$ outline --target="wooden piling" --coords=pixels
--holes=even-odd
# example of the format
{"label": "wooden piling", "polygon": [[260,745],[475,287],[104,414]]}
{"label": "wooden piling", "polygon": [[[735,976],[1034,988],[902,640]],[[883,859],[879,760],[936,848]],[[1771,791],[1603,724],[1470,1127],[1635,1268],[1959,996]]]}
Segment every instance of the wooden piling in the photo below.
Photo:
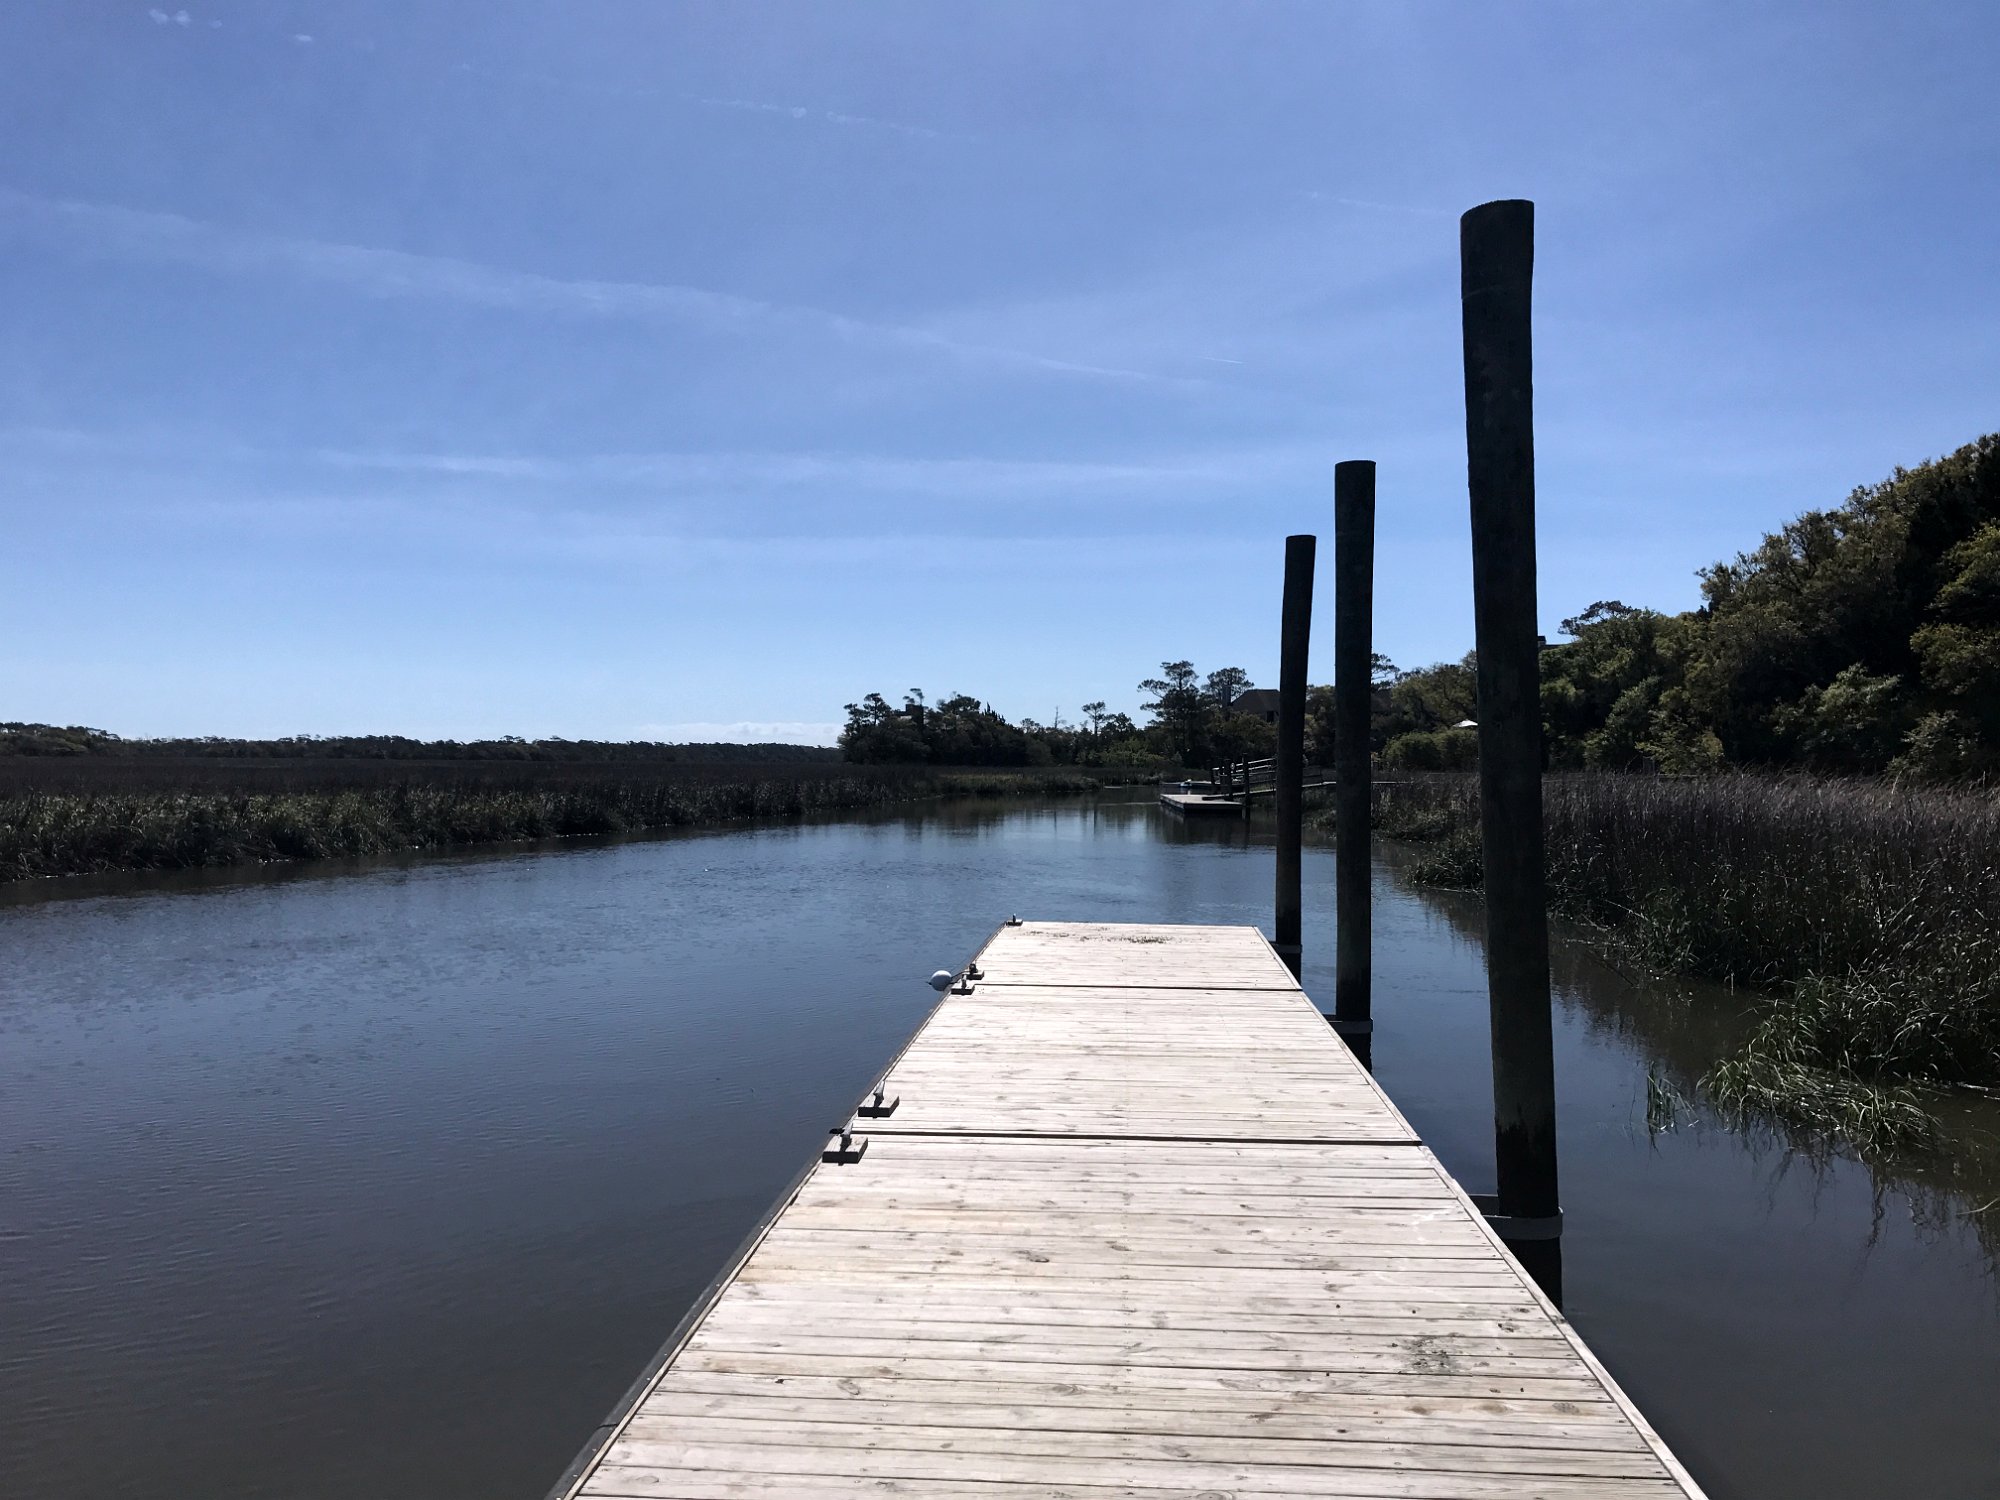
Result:
{"label": "wooden piling", "polygon": [[1334,659],[1336,867],[1336,996],[1333,1025],[1366,1065],[1371,1061],[1372,1006],[1371,869],[1371,791],[1372,584],[1375,492],[1375,463],[1356,460],[1335,466],[1335,642]]}
{"label": "wooden piling", "polygon": [[1274,796],[1277,820],[1274,946],[1296,978],[1301,970],[1302,910],[1301,867],[1305,709],[1316,537],[1309,535],[1293,535],[1286,538],[1281,624],[1281,653]]}
{"label": "wooden piling", "polygon": [[1496,1228],[1513,1244],[1536,1247],[1536,1260],[1552,1260],[1560,1221],[1544,860],[1534,509],[1531,307],[1534,205],[1512,199],[1476,206],[1461,219],[1462,307],[1476,639],[1482,833],[1496,1126]]}

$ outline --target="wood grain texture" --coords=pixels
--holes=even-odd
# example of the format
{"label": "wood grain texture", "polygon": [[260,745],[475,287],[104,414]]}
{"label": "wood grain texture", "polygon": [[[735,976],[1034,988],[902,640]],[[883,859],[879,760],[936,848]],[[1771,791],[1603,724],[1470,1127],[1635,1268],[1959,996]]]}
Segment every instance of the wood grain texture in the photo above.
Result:
{"label": "wood grain texture", "polygon": [[803,1497],[894,1493],[950,1500],[1341,1496],[1364,1500],[1525,1500],[1529,1496],[1664,1500],[1701,1493],[1310,1004],[1255,929],[1029,923],[1003,929],[981,954],[973,994],[946,996],[886,1078],[897,1112],[851,1123],[871,1148],[859,1163],[816,1166],[567,1493],[587,1497]]}

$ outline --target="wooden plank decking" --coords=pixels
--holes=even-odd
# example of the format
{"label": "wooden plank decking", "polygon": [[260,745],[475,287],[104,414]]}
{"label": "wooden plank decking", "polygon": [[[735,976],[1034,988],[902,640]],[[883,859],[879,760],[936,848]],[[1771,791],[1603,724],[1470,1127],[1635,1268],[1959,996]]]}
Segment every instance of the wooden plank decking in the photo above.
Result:
{"label": "wooden plank decking", "polygon": [[817,1164],[753,1242],[563,1494],[593,1497],[791,1497],[895,1494],[961,1500],[1334,1496],[1408,1500],[1697,1496],[1700,1492],[1318,1014],[1255,928],[1030,924],[1003,928],[977,959],[984,978],[943,1000],[883,1081],[893,1114],[852,1121],[860,1159]]}

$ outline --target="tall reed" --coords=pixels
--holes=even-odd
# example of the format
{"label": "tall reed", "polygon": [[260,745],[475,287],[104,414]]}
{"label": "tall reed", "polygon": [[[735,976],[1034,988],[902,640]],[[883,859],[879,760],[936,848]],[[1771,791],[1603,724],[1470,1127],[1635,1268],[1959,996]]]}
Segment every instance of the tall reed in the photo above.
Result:
{"label": "tall reed", "polygon": [[153,775],[135,789],[31,787],[0,793],[0,881],[129,869],[198,868],[667,828],[864,809],[934,795],[995,795],[1082,790],[1096,784],[1086,779],[1028,773],[936,776],[918,769],[762,767],[722,772],[713,767],[650,769],[621,765],[356,779],[344,770],[315,787],[309,770],[289,772],[286,784],[272,789],[216,786],[211,775],[192,788],[152,785]]}
{"label": "tall reed", "polygon": [[[1909,789],[1881,783],[1741,774],[1702,780],[1601,774],[1552,775],[1544,785],[1550,895],[1555,909],[1607,929],[1635,958],[1656,968],[1766,990],[1760,1023],[1742,1052],[1712,1070],[1704,1084],[1720,1103],[1784,1111],[1791,1100],[1797,1117],[1869,1132],[1922,1130],[1901,1087],[2000,1084],[2000,802],[1980,792]],[[1433,884],[1478,885],[1477,784],[1470,777],[1435,777],[1381,788],[1377,812],[1386,832],[1414,831],[1437,840],[1415,875]]]}

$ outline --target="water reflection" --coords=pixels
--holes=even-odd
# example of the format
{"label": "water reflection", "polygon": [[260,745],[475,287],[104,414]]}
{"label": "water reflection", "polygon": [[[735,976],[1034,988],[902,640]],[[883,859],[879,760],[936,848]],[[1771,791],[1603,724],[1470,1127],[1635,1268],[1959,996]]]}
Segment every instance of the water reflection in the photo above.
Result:
{"label": "water reflection", "polygon": [[[1944,1127],[1942,1150],[1858,1150],[1788,1129],[1779,1121],[1725,1122],[1702,1102],[1699,1080],[1713,1064],[1739,1046],[1755,1020],[1755,997],[1723,986],[1639,974],[1620,967],[1592,934],[1556,922],[1551,957],[1552,992],[1573,1025],[1610,1044],[1645,1055],[1648,1073],[1647,1126],[1650,1133],[1712,1134],[1728,1140],[1781,1176],[1821,1177],[1847,1167],[1863,1169],[1876,1195],[1876,1225],[1898,1213],[1923,1232],[1939,1236],[1969,1232],[1985,1253],[1988,1271],[2000,1271],[2000,1212],[1991,1207],[2000,1196],[2000,1101],[1974,1094],[1941,1096],[1930,1102]],[[1483,911],[1477,901],[1459,894],[1410,886],[1410,893],[1473,945],[1483,932]],[[1392,848],[1387,858],[1399,866],[1410,856]]]}
{"label": "water reflection", "polygon": [[[734,1244],[934,1000],[921,977],[959,963],[1005,915],[1267,924],[1273,887],[1268,825],[1165,820],[1144,792],[1091,804],[958,804],[773,828],[406,860],[74,884],[0,912],[0,1487],[12,1494],[330,1498],[365,1493],[537,1498]],[[1639,990],[1576,948],[1558,946],[1556,974],[1569,1314],[1715,1497],[2000,1494],[1990,1423],[2000,1343],[1980,1202],[1993,1198],[1991,1107],[1968,1103],[1958,1162],[1809,1162],[1701,1116],[1668,1133],[1647,1130],[1648,1075],[1686,1091],[1742,1021],[1734,996]],[[1376,886],[1376,1075],[1468,1189],[1492,1185],[1490,1078],[1477,904],[1404,886],[1384,849]],[[1333,859],[1316,844],[1305,855],[1305,985],[1331,1003]]]}

